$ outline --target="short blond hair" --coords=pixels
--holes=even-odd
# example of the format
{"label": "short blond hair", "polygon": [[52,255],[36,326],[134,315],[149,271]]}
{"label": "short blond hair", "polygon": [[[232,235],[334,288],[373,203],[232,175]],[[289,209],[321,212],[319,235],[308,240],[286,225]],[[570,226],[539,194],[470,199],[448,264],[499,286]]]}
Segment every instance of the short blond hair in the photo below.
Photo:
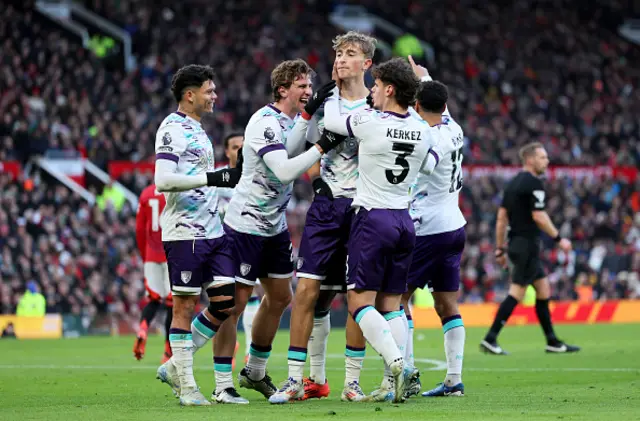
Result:
{"label": "short blond hair", "polygon": [[538,149],[544,149],[544,147],[542,143],[538,142],[534,142],[524,145],[519,151],[519,159],[520,157],[522,163],[525,163],[528,158],[534,156],[534,155]]}
{"label": "short blond hair", "polygon": [[281,63],[271,72],[271,83],[273,98],[276,102],[280,100],[281,96],[278,88],[283,87],[288,90],[296,79],[301,76],[306,75],[312,78],[315,74],[311,67],[302,59],[297,59],[293,60],[288,60]]}
{"label": "short blond hair", "polygon": [[345,45],[352,44],[360,47],[366,59],[372,59],[374,55],[377,41],[375,38],[365,34],[354,31],[350,31],[345,34],[336,36],[333,40],[333,49],[336,51]]}

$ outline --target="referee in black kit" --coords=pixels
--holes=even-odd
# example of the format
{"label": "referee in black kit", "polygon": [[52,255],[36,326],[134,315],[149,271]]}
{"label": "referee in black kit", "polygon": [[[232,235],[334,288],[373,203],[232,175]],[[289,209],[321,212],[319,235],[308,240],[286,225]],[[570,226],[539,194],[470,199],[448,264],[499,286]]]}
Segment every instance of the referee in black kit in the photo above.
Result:
{"label": "referee in black kit", "polygon": [[[566,344],[556,337],[552,324],[549,308],[550,286],[542,267],[540,259],[540,230],[554,239],[560,249],[567,251],[571,250],[571,241],[560,237],[559,233],[545,210],[545,190],[540,178],[545,172],[550,161],[542,144],[537,142],[525,145],[519,153],[524,168],[506,186],[502,203],[498,211],[496,225],[496,245],[495,256],[500,265],[507,268],[507,255],[509,257],[512,280],[507,297],[499,307],[494,321],[489,331],[480,345],[481,350],[487,353],[498,355],[508,355],[497,343],[498,334],[509,318],[517,304],[523,299],[527,286],[532,283],[536,291],[536,313],[547,340],[546,353],[564,353],[580,351],[579,347]],[[507,248],[505,245],[507,226],[509,240]]]}

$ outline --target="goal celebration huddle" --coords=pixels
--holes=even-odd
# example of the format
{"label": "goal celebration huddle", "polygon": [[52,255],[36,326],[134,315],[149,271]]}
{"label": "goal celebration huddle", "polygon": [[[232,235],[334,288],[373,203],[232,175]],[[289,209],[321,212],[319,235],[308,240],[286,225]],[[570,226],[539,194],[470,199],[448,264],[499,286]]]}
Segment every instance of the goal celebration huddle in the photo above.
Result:
{"label": "goal celebration huddle", "polygon": [[[412,294],[419,288],[429,288],[442,323],[447,373],[441,384],[422,393],[422,397],[465,396],[462,373],[466,332],[457,304],[466,222],[457,202],[463,184],[463,131],[447,110],[448,91],[446,85],[432,79],[425,68],[400,57],[372,66],[376,40],[358,32],[349,32],[332,40],[335,57],[330,83],[313,87],[314,71],[301,59],[283,61],[270,73],[273,101],[255,112],[243,132],[224,139],[230,166],[216,170],[213,146],[200,121],[205,114],[213,112],[218,90],[215,73],[209,66],[187,65],[174,74],[171,91],[179,107],[161,123],[156,136],[155,188],[149,194],[155,205],[146,231],[160,232],[166,264],[152,251],[153,263],[144,267],[152,309],[145,309],[134,351],[137,358],[143,356],[147,327],[162,299],[172,306],[164,362],[157,370],[158,379],[170,386],[182,405],[248,404],[241,389],[254,389],[273,405],[330,395],[325,369],[331,302],[338,293],[346,294],[349,315],[346,326],[345,371],[340,400],[352,402],[402,402],[421,393],[418,369],[414,365]],[[548,309],[549,287],[535,263],[537,248],[521,238],[506,245],[506,228],[523,219],[530,227],[525,233],[537,238],[538,227],[556,239],[561,248],[570,249],[570,240],[562,239],[544,211],[544,191],[541,181],[511,194],[498,213],[500,236],[495,255],[502,263],[507,255],[514,265],[514,284],[481,348],[491,354],[507,354],[496,343],[497,334],[530,283],[535,286],[539,299],[535,306],[547,341],[547,352],[573,352],[580,349],[556,339]],[[311,178],[315,196],[307,214],[297,259],[293,255],[286,213],[295,180],[306,174]],[[287,379],[272,379],[266,368],[282,314],[292,305]],[[213,341],[215,387],[210,400],[200,391],[193,373],[194,354]],[[385,361],[377,390],[363,391],[359,383],[367,345]],[[532,144],[522,153],[523,171],[539,177],[549,162],[541,144]],[[238,322],[242,317],[247,337],[247,358],[236,379],[232,375]],[[195,314],[203,290],[208,295],[208,307]],[[364,83],[368,71],[375,82],[370,90]],[[294,273],[299,280],[294,295],[291,284]],[[304,376],[307,359],[312,370]],[[149,242],[137,241],[149,250]]]}

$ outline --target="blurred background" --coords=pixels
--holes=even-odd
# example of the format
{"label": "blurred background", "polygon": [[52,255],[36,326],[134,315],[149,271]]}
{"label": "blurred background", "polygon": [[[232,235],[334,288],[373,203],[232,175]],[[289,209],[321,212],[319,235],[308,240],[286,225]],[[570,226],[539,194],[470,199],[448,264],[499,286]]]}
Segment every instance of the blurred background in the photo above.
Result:
{"label": "blurred background", "polygon": [[[332,37],[352,29],[373,34],[380,40],[374,62],[410,54],[450,88],[449,110],[465,131],[464,176],[461,205],[468,222],[459,301],[465,303],[496,303],[505,296],[509,277],[493,261],[495,215],[504,181],[518,170],[517,148],[527,142],[541,141],[552,160],[547,182],[548,210],[563,235],[575,240],[571,254],[558,253],[547,240],[543,259],[553,285],[553,299],[583,303],[640,299],[640,88],[640,24],[632,18],[640,15],[640,1],[591,0],[507,1],[494,0],[346,1],[301,0],[223,1],[86,0],[8,2],[0,12],[0,314],[15,314],[24,295],[42,296],[45,313],[60,315],[62,335],[71,336],[87,333],[135,333],[145,299],[141,260],[135,241],[135,213],[139,192],[153,181],[155,131],[165,116],[176,108],[168,87],[176,69],[189,63],[210,64],[217,73],[218,98],[215,112],[203,122],[216,148],[217,163],[226,165],[221,139],[230,132],[242,131],[252,113],[270,100],[270,71],[282,60],[302,57],[317,71],[317,84],[328,79],[333,61]],[[297,180],[287,216],[296,251],[313,192],[307,179]],[[416,305],[429,308],[429,295],[418,296]],[[344,311],[342,300],[335,300],[336,311]]]}

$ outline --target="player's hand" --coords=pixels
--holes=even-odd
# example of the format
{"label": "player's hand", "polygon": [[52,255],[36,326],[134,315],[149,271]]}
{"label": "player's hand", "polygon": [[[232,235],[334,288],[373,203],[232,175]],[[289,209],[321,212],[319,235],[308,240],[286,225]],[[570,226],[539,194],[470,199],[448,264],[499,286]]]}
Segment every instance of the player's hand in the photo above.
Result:
{"label": "player's hand", "polygon": [[311,97],[308,101],[304,108],[303,118],[309,120],[314,114],[323,104],[326,99],[333,95],[333,90],[336,86],[336,81],[332,80],[327,83],[319,88]]}
{"label": "player's hand", "polygon": [[416,76],[421,79],[426,76],[428,76],[430,80],[431,78],[428,71],[425,67],[416,64],[411,55],[408,55],[408,60]]}
{"label": "player's hand", "polygon": [[496,261],[500,267],[505,268],[507,268],[507,263],[508,265],[506,252],[501,248],[495,250],[495,255]]}
{"label": "player's hand", "polygon": [[317,142],[316,145],[320,147],[323,154],[327,153],[333,149],[345,140],[347,136],[337,134],[327,130],[326,131],[326,127],[321,137]]}
{"label": "player's hand", "polygon": [[570,240],[565,238],[562,238],[558,243],[558,247],[562,250],[566,252],[569,252],[572,248],[572,244]]}
{"label": "player's hand", "polygon": [[327,197],[332,200],[333,200],[333,196],[332,191],[328,184],[320,177],[319,177],[314,180],[312,184],[313,188],[315,194],[319,196],[323,196]]}
{"label": "player's hand", "polygon": [[207,186],[215,187],[230,188],[234,188],[238,183],[241,177],[242,173],[242,167],[237,167],[235,168],[227,168],[212,172],[207,172]]}

